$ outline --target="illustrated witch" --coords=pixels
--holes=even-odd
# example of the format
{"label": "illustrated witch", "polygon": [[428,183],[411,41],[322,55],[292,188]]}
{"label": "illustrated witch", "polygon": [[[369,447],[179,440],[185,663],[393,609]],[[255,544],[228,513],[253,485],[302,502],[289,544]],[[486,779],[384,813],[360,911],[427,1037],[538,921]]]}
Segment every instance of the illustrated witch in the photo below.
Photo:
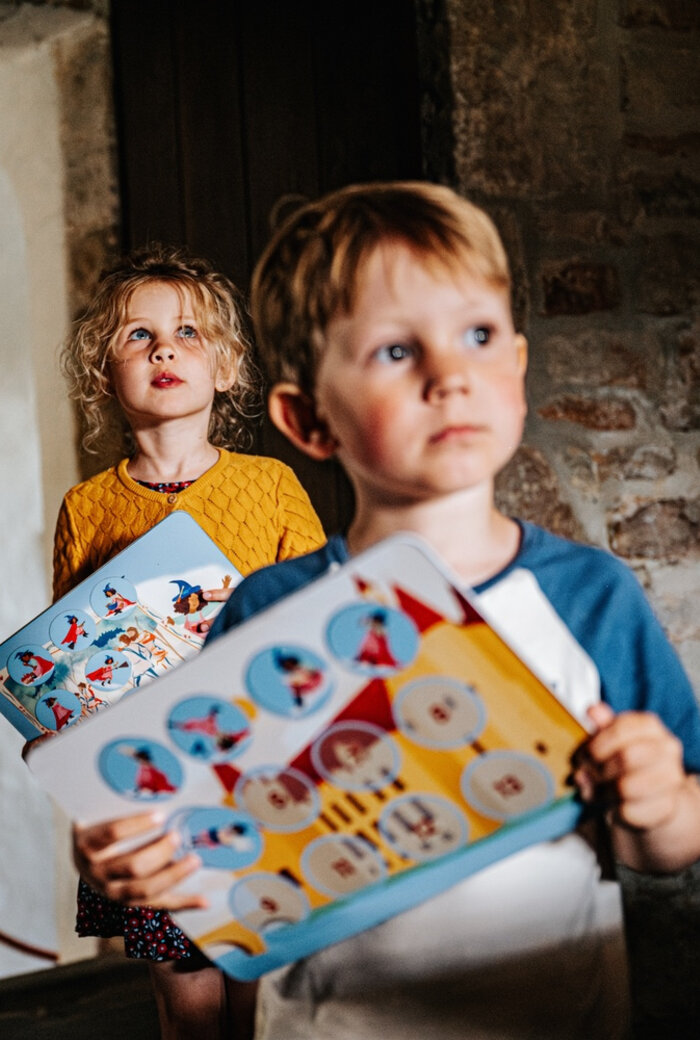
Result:
{"label": "illustrated witch", "polygon": [[25,665],[29,666],[30,670],[21,677],[21,682],[28,685],[36,682],[53,670],[54,666],[53,661],[33,653],[30,649],[18,652],[15,656]]}
{"label": "illustrated witch", "polygon": [[68,708],[61,704],[55,696],[50,696],[45,699],[46,706],[50,708],[54,716],[57,731],[61,730],[65,725],[69,724],[72,719],[73,713],[72,709]]}
{"label": "illustrated witch", "polygon": [[85,628],[76,615],[66,615],[66,620],[69,626],[68,630],[60,645],[66,645],[70,650],[74,650],[78,639],[87,635]]}
{"label": "illustrated witch", "polygon": [[171,782],[166,773],[153,764],[151,752],[146,746],[139,748],[120,748],[121,754],[134,759],[138,766],[134,782],[135,794],[152,794],[175,793],[178,789]]}
{"label": "illustrated witch", "polygon": [[103,592],[108,601],[106,617],[111,617],[119,614],[128,607],[135,606],[135,601],[130,600],[118,592],[115,587],[108,583],[104,588]]}
{"label": "illustrated witch", "polygon": [[379,608],[362,620],[368,629],[355,656],[356,662],[376,667],[383,666],[394,668],[399,667],[399,663],[395,658],[390,648],[387,630],[387,612]]}
{"label": "illustrated witch", "polygon": [[283,673],[283,680],[290,692],[295,705],[299,707],[303,707],[305,696],[315,691],[322,684],[324,676],[322,669],[313,666],[304,664],[299,656],[295,654],[287,654],[275,650],[274,657],[275,666]]}
{"label": "illustrated witch", "polygon": [[201,637],[205,630],[201,627],[205,617],[216,608],[213,604],[204,599],[203,592],[201,585],[192,585],[183,579],[176,579],[169,582],[178,586],[178,591],[172,600],[175,613],[184,616],[184,626],[187,631]]}
{"label": "illustrated witch", "polygon": [[91,672],[86,674],[86,678],[92,682],[104,684],[112,682],[114,669],[116,667],[121,668],[128,667],[127,662],[122,662],[115,666],[114,658],[108,654],[104,659],[103,664]]}

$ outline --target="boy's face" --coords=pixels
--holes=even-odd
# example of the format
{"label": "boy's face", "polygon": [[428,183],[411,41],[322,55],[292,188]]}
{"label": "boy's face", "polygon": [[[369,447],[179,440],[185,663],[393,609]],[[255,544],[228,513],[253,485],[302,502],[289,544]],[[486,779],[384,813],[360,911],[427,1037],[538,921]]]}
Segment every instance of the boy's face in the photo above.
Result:
{"label": "boy's face", "polygon": [[519,444],[526,410],[524,391],[527,341],[514,331],[507,293],[465,273],[452,275],[426,266],[402,244],[384,244],[372,254],[360,279],[353,313],[334,317],[326,331],[324,353],[318,370],[315,393],[316,412],[335,444],[336,453],[360,494],[377,504],[408,504],[491,483]]}

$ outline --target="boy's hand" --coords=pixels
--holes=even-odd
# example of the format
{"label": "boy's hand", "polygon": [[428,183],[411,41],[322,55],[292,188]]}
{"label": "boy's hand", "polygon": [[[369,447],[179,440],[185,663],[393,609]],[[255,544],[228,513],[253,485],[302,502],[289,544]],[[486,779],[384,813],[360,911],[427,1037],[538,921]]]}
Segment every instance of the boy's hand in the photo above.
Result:
{"label": "boy's hand", "polygon": [[700,857],[700,784],[684,771],[682,744],[653,713],[627,711],[616,716],[609,706],[601,703],[592,707],[588,714],[596,729],[576,755],[574,779],[585,801],[598,802],[608,809],[616,853],[623,862],[637,870],[668,872],[681,869]]}
{"label": "boy's hand", "polygon": [[100,894],[124,905],[147,905],[170,910],[207,907],[205,897],[172,891],[180,882],[200,866],[201,862],[196,855],[190,854],[178,859],[173,858],[181,842],[175,832],[169,832],[127,852],[121,851],[117,843],[149,834],[163,820],[157,813],[145,813],[84,827],[76,824],[73,828],[73,859],[82,879]]}

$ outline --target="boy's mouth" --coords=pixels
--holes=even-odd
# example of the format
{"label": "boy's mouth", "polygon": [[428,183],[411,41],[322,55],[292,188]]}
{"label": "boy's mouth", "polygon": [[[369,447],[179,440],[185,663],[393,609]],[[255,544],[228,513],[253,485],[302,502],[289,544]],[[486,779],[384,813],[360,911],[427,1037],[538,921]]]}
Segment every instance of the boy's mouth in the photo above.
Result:
{"label": "boy's mouth", "polygon": [[166,372],[161,372],[151,381],[151,385],[157,388],[167,388],[179,385],[183,382],[176,375]]}
{"label": "boy's mouth", "polygon": [[461,440],[470,438],[482,432],[483,428],[482,426],[471,424],[457,424],[444,427],[430,437],[430,443],[434,444],[447,443],[454,440]]}

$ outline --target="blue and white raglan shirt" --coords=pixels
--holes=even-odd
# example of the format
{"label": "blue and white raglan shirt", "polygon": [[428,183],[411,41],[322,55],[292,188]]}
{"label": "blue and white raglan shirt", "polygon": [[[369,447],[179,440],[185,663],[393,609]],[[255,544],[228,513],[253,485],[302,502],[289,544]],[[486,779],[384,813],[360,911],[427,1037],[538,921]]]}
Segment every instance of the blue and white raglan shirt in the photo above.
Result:
{"label": "blue and white raglan shirt", "polygon": [[[616,883],[602,880],[596,854],[579,833],[530,847],[464,880],[452,889],[384,923],[261,979],[256,1040],[486,1040],[533,1038],[540,1040],[617,1040],[626,1036],[628,1021],[626,968],[619,889]],[[689,681],[634,576],[623,563],[600,549],[577,545],[521,521],[521,545],[516,558],[499,574],[474,590],[483,614],[577,717],[583,719],[587,708],[602,699],[617,711],[644,710],[656,712],[683,743],[686,770],[700,774],[700,712]],[[349,559],[346,541],[337,534],[320,551],[255,572],[237,587],[212,628],[211,639]]]}

